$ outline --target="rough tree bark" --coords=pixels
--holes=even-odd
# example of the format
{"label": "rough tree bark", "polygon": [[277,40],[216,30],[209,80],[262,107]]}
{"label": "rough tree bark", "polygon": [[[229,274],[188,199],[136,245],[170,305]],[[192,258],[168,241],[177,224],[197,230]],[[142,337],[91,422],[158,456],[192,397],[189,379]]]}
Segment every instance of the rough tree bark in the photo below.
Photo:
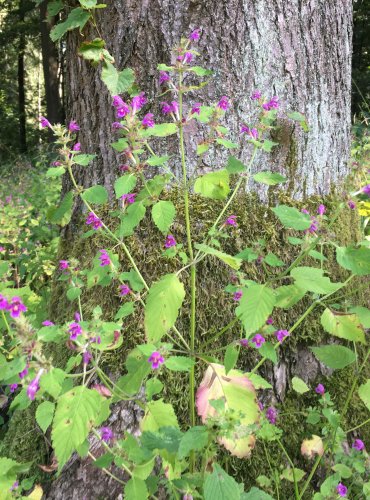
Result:
{"label": "rough tree bark", "polygon": [[[226,119],[234,137],[238,136],[240,124],[244,122],[253,123],[254,108],[249,97],[254,89],[260,89],[267,96],[277,95],[285,109],[300,111],[305,114],[311,129],[307,135],[289,123],[281,122],[280,145],[272,156],[260,155],[254,169],[265,168],[286,173],[291,180],[288,188],[291,195],[297,197],[325,193],[346,174],[350,140],[352,0],[338,0],[331,2],[324,0],[193,0],[174,1],[165,0],[113,0],[98,15],[99,30],[119,68],[133,67],[140,87],[151,99],[159,94],[157,63],[169,61],[169,52],[182,36],[198,26],[203,30],[198,50],[202,53],[201,65],[216,70],[215,78],[197,95],[192,96],[192,101],[216,101],[224,94],[233,98],[233,109],[226,114]],[[66,65],[69,118],[77,120],[81,127],[78,138],[84,152],[99,154],[92,169],[79,169],[79,181],[87,186],[103,182],[110,190],[118,173],[119,158],[109,145],[115,138],[111,127],[114,117],[110,97],[96,69],[77,55],[77,50],[82,38],[76,31],[68,35]],[[271,375],[275,382],[277,397],[282,396],[286,388],[287,364],[296,364],[300,370],[311,371],[315,377],[321,370],[303,347],[290,360],[280,364]],[[48,498],[76,498],[76,482],[84,477],[92,479],[85,463],[80,463],[73,474],[60,479],[53,487]],[[94,498],[94,483],[99,490],[106,480],[102,474],[95,474],[93,483],[89,483],[86,498]],[[194,128],[186,137],[189,151],[199,136]],[[225,156],[220,152],[218,158],[208,158],[209,165],[220,165]],[[240,159],[247,160],[248,148],[245,144],[240,151]],[[92,27],[86,36],[98,36]],[[116,498],[112,491],[106,498]],[[65,178],[65,189],[71,188]]]}
{"label": "rough tree bark", "polygon": [[[50,38],[50,31],[55,24],[55,17],[49,18],[47,16],[47,6],[48,2],[45,0],[39,5],[40,21],[41,45],[44,82],[46,105],[48,120],[53,124],[62,122],[64,118],[59,88],[59,79],[58,72],[60,67],[59,62],[58,50],[56,45]],[[50,140],[52,140],[52,134],[50,134]]]}
{"label": "rough tree bark", "polygon": [[[253,89],[260,89],[267,96],[278,95],[284,108],[299,111],[306,115],[310,128],[308,135],[287,123],[282,123],[280,138],[281,145],[272,156],[265,155],[256,162],[256,169],[263,165],[277,171],[284,171],[298,182],[289,186],[292,196],[303,196],[315,193],[324,193],[346,173],[349,150],[350,128],[352,10],[352,0],[293,0],[289,2],[282,0],[187,0],[181,1],[113,0],[98,15],[99,29],[119,68],[133,67],[140,87],[152,98],[159,94],[157,63],[168,62],[170,49],[193,28],[202,27],[202,37],[199,44],[202,65],[216,71],[210,83],[195,99],[216,101],[222,94],[233,98],[233,110],[227,113],[227,122],[235,138],[243,121],[253,122],[254,108],[249,97]],[[99,159],[94,169],[94,180],[86,170],[86,183],[102,181],[109,187],[114,179],[117,156],[111,148],[113,112],[110,97],[96,70],[76,54],[81,38],[75,31],[68,36],[67,65],[68,113],[81,124],[82,131],[79,138],[88,152],[99,152]],[[241,159],[246,159],[247,149],[246,144],[240,151]],[[208,162],[213,166],[219,158],[209,158]],[[92,28],[90,35],[97,35]]]}

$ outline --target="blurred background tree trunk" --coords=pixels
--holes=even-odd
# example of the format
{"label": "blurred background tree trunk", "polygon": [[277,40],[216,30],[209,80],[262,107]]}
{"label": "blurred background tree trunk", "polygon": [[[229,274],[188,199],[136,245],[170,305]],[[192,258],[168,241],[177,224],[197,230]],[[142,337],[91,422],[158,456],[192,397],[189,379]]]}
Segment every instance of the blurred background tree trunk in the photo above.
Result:
{"label": "blurred background tree trunk", "polygon": [[[60,65],[57,45],[50,39],[50,31],[56,23],[56,18],[52,16],[47,16],[47,8],[48,2],[45,0],[39,5],[42,60],[44,80],[44,85],[46,108],[48,120],[53,124],[64,122],[64,116],[60,94]],[[54,135],[49,134],[50,141]]]}

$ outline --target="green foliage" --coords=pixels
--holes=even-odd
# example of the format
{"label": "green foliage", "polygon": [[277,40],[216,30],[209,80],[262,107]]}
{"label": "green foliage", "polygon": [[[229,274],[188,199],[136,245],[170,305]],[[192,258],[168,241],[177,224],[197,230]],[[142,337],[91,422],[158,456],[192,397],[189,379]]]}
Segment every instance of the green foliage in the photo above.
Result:
{"label": "green foliage", "polygon": [[338,337],[353,341],[365,343],[364,331],[357,315],[353,314],[338,313],[326,308],[321,317],[321,323],[324,329],[329,333]]}
{"label": "green foliage", "polygon": [[176,215],[176,209],[174,205],[171,201],[159,201],[153,205],[152,210],[152,218],[154,223],[162,233],[168,233],[168,231],[173,222]]}
{"label": "green foliage", "polygon": [[60,40],[68,31],[78,28],[82,30],[90,18],[90,13],[79,7],[72,10],[65,21],[56,25],[51,31],[50,36],[53,42]]}
{"label": "green foliage", "polygon": [[354,352],[346,347],[338,345],[327,345],[329,346],[311,347],[311,348],[316,358],[330,368],[335,369],[342,369],[351,364],[355,361],[356,357]]}
{"label": "green foliage", "polygon": [[273,291],[265,285],[256,284],[251,286],[247,289],[243,289],[243,294],[239,304],[236,310],[236,314],[241,321],[247,334],[255,333],[266,321],[272,312],[275,304],[275,297]]}
{"label": "green foliage", "polygon": [[90,203],[97,204],[105,204],[108,200],[108,195],[107,191],[103,186],[97,185],[91,187],[87,189],[81,194],[81,198],[86,201]]}
{"label": "green foliage", "polygon": [[214,464],[212,474],[208,475],[206,478],[204,486],[204,496],[205,500],[227,500],[231,499],[239,500],[241,496],[240,488],[234,479],[227,474],[218,464]]}
{"label": "green foliage", "polygon": [[207,198],[215,199],[220,200],[224,199],[228,194],[230,190],[229,183],[229,175],[227,170],[220,170],[220,171],[208,173],[196,179],[194,186],[194,191],[198,193]]}
{"label": "green foliage", "polygon": [[311,223],[310,218],[307,214],[301,212],[295,208],[283,205],[279,205],[279,206],[272,209],[275,214],[286,228],[290,228],[298,230],[306,230],[310,227]]}
{"label": "green foliage", "polygon": [[161,278],[161,280],[153,284],[149,290],[145,308],[145,317],[144,322],[146,334],[148,342],[156,342],[160,340],[167,331],[175,325],[179,312],[181,306],[185,296],[185,291],[183,285],[175,274],[168,274]]}
{"label": "green foliage", "polygon": [[134,81],[134,74],[133,69],[127,68],[119,72],[114,65],[108,61],[103,62],[102,75],[102,80],[106,85],[111,95],[117,95],[126,92],[133,85]]}

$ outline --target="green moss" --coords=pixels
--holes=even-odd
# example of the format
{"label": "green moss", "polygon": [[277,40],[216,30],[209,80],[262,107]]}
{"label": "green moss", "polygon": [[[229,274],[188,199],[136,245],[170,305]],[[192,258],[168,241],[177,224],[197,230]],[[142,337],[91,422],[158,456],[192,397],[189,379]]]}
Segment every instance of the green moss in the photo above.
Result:
{"label": "green moss", "polygon": [[[230,231],[231,237],[222,242],[224,251],[234,255],[260,238],[265,238],[267,250],[275,253],[286,263],[291,262],[293,253],[298,250],[287,242],[287,234],[267,207],[260,203],[256,195],[243,193],[234,202],[229,212],[238,216],[238,229]],[[231,296],[223,291],[234,273],[214,258],[207,258],[200,262],[197,271],[197,331],[196,348],[220,329],[220,325],[224,325],[233,319],[235,306]],[[162,258],[163,235],[154,227],[148,215],[144,220],[135,234],[129,238],[127,243],[146,280],[150,283],[166,273],[172,272],[180,267],[179,262]],[[299,453],[303,430],[306,426],[304,417],[296,413],[308,405],[309,398],[297,398],[296,394],[288,393],[281,410],[287,414],[280,422],[290,438],[286,444],[289,453],[301,466],[306,467]],[[142,312],[125,319],[123,325],[124,343],[120,349],[106,354],[102,360],[111,373],[121,374],[127,352],[144,339]],[[79,239],[76,234],[67,234],[61,242],[58,258],[77,258],[84,268],[89,267],[98,250],[112,245],[99,232],[91,239]],[[122,302],[114,285],[106,288],[98,286],[83,292],[82,299],[84,317],[88,319],[95,306],[100,305],[103,309],[105,318],[111,320]],[[241,460],[224,456],[228,466],[246,486],[255,484],[256,477],[261,474],[270,475],[263,447],[259,442],[250,460]],[[285,344],[284,353],[285,360],[295,352],[298,345],[316,345],[329,339],[320,325],[320,311],[316,310]],[[188,380],[186,375],[165,371],[164,397],[172,402],[182,423],[186,424],[188,412]],[[222,204],[192,195],[191,216],[195,241],[203,240]],[[58,322],[63,323],[71,318],[76,309],[76,304],[68,301],[65,295],[65,284],[55,281],[52,292],[49,316]],[[346,244],[359,238],[358,223],[354,211],[344,210],[334,228],[338,242]],[[287,328],[308,308],[309,300],[302,300],[293,308],[287,311],[279,309],[274,312],[274,325],[278,328]],[[334,400],[340,404],[343,400],[343,395],[349,388],[348,371],[335,373],[325,384],[330,389]],[[349,274],[337,266],[332,248],[325,246],[324,252],[328,260],[324,265],[333,281],[343,281]],[[287,193],[274,191],[274,197],[278,197],[279,202],[306,208],[314,212],[322,199],[315,197],[305,201],[304,205],[291,199]],[[249,279],[263,281],[269,277],[264,267],[253,263],[244,265],[243,270]],[[54,364],[63,367],[69,354],[65,347],[49,345],[46,352],[54,358]],[[255,351],[243,350],[237,366],[246,371],[253,367],[259,355]],[[240,337],[240,326],[232,328],[218,341],[211,346],[216,349]],[[190,303],[186,301],[177,324],[180,331],[186,333],[189,329]],[[179,216],[172,229],[178,243],[186,243],[185,227]],[[356,412],[350,407],[346,419],[346,425],[355,425],[365,418],[362,411]],[[281,453],[275,443],[269,446],[272,463],[280,467]],[[176,192],[164,196],[174,200],[179,215],[184,211],[183,202],[176,199]],[[123,269],[129,270],[130,266],[124,253],[118,247],[114,251],[119,253]],[[359,304],[366,304],[364,293],[359,292],[352,295],[351,300]],[[330,213],[336,201],[335,194],[324,199]],[[34,442],[30,441],[27,453],[30,458],[35,451]],[[180,276],[186,286],[189,282],[189,273],[185,272]],[[317,261],[307,258],[302,264],[317,266]],[[284,498],[291,498],[291,485],[287,484]],[[204,366],[198,366],[196,376],[199,383]],[[22,418],[11,423],[14,429],[19,428]],[[268,361],[265,366],[271,371]]]}

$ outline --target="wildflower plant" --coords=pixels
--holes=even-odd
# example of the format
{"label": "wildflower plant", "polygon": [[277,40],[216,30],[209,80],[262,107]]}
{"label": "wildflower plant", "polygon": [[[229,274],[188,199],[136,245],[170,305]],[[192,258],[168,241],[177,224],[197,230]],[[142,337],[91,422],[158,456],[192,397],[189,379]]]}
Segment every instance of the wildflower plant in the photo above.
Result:
{"label": "wildflower plant", "polygon": [[[332,236],[340,212],[353,208],[346,204],[370,196],[368,186],[351,186],[350,193],[329,210],[321,203],[314,214],[281,203],[271,210],[288,234],[287,244],[291,246],[291,261],[284,262],[268,251],[263,240],[233,256],[223,251],[223,243],[240,225],[231,205],[250,180],[272,187],[288,180],[278,172],[262,171],[250,175],[256,157],[262,151],[270,153],[277,144],[270,139],[279,118],[297,121],[306,131],[307,125],[302,113],[282,111],[278,98],[252,89],[250,97],[259,113],[256,122],[241,124],[240,140],[250,143],[250,157],[246,164],[231,154],[225,167],[202,174],[189,172],[183,132],[194,119],[208,131],[195,150],[199,160],[214,148],[238,149],[223,121],[226,113],[232,112],[232,100],[226,95],[207,105],[193,100],[193,93],[208,82],[201,80],[212,72],[194,64],[200,57],[195,47],[201,31],[196,29],[173,49],[171,65],[159,64],[158,71],[162,116],[155,116],[144,93],[134,89],[131,70],[122,70],[123,77],[114,86],[106,74],[115,71],[106,53],[102,76],[111,90],[117,140],[111,145],[124,161],[123,174],[114,181],[115,202],[111,201],[105,185],[79,186],[75,170],[88,167],[96,154],[86,154],[77,139],[81,127],[74,119],[66,126],[50,124],[43,116],[40,124],[55,133],[59,164],[49,169],[49,175],[69,175],[72,187],[57,210],[59,221],[69,222],[74,201],[78,196],[85,206],[85,237],[104,239],[104,248],[99,248],[91,270],[73,259],[59,261],[59,280],[66,285],[66,294],[78,312],[64,324],[56,325],[44,316],[42,328],[8,279],[6,261],[1,261],[2,275],[0,305],[3,332],[0,376],[7,395],[16,394],[11,409],[37,403],[36,421],[45,434],[51,429],[51,442],[57,461],[59,474],[74,453],[96,460],[88,439],[90,433],[102,442],[105,453],[99,459],[105,473],[122,483],[110,469],[113,463],[130,476],[122,486],[126,500],[153,498],[163,488],[168,498],[219,500],[258,498],[278,498],[282,481],[292,482],[294,499],[302,499],[317,469],[324,464],[330,471],[313,498],[318,500],[370,493],[366,475],[367,452],[360,433],[364,422],[352,429],[343,429],[342,423],[355,392],[369,409],[370,380],[363,381],[363,370],[370,354],[364,347],[369,311],[363,306],[349,310],[344,306],[347,283],[364,289],[363,277],[370,273],[370,252],[367,240],[341,247]],[[285,417],[271,400],[265,410],[261,394],[268,394],[272,386],[257,372],[265,362],[276,364],[290,339],[298,335],[301,323],[312,314],[321,314],[321,326],[336,342],[310,348],[319,362],[336,371],[356,362],[357,371],[340,412],[321,381],[315,389],[296,376],[290,383],[298,395],[310,391],[316,403],[307,410],[307,429],[302,429],[302,459],[308,464],[304,471],[296,466],[287,452],[279,423]],[[201,342],[197,337],[198,264],[205,259],[216,259],[232,271],[233,278],[225,292],[235,306],[235,317],[229,324],[219,325],[215,334],[207,333]],[[258,441],[264,446],[268,460],[268,443],[275,442],[280,448],[284,470],[279,474],[274,471],[249,492],[227,472],[220,458],[220,449],[242,460],[251,457]],[[148,214],[163,238],[163,257],[175,261],[178,271],[161,275],[156,281],[142,277],[145,263],[135,259],[130,250],[130,238]],[[125,318],[140,310],[145,333],[125,361],[124,374],[115,381],[103,370],[104,353],[121,348],[125,341]],[[188,373],[189,424],[181,429],[171,400],[161,398],[165,371]],[[123,302],[113,322],[104,320],[99,303],[88,318],[83,303],[83,289],[113,284]],[[143,409],[139,435],[117,435],[107,424],[113,403],[133,400]],[[190,213],[191,193],[223,203],[202,242],[196,240]],[[0,457],[0,478],[5,489],[13,494],[22,464]],[[64,369],[54,367],[42,347],[49,342],[67,344],[71,355]],[[349,272],[346,281],[333,283],[325,269],[325,247],[335,248],[337,264]],[[180,145],[178,159],[155,151],[156,139],[174,136]],[[310,305],[292,325],[289,321],[289,309],[305,297],[310,299]],[[216,352],[212,345],[239,324],[241,335]],[[269,269],[267,281],[252,280],[248,271],[251,262]],[[256,365],[238,368],[239,353],[245,348],[255,353]],[[177,188],[185,209],[178,214],[174,203],[162,194],[173,187]],[[178,319],[187,299],[190,303],[189,332],[178,326]],[[287,310],[287,323],[279,328],[273,325],[275,309]],[[307,255],[318,258],[317,267],[304,264]],[[185,240],[173,222],[184,221]],[[116,248],[123,250],[128,267],[120,261]],[[188,85],[189,76],[201,79],[197,85]],[[349,438],[353,441],[348,451],[342,446]],[[202,380],[196,388],[196,373]],[[104,50],[95,41],[95,50]],[[316,433],[308,436],[314,424]],[[180,176],[174,166],[180,164]]]}

